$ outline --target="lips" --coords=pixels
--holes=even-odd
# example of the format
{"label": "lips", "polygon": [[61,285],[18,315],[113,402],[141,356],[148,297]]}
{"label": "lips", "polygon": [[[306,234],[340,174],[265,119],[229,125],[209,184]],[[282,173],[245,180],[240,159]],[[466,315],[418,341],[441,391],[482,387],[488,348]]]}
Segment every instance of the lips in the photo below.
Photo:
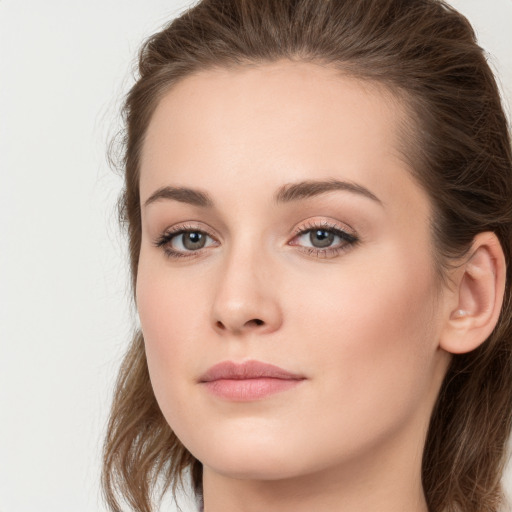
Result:
{"label": "lips", "polygon": [[213,366],[200,377],[199,381],[210,393],[226,400],[237,402],[259,400],[273,394],[293,388],[306,379],[303,375],[290,372],[274,365],[252,360],[240,364],[230,361],[226,361]]}
{"label": "lips", "polygon": [[272,378],[286,380],[301,380],[306,377],[289,372],[277,366],[253,360],[239,364],[231,361],[222,362],[213,366],[204,374],[199,378],[200,382],[209,382],[224,379],[237,380],[265,378]]}

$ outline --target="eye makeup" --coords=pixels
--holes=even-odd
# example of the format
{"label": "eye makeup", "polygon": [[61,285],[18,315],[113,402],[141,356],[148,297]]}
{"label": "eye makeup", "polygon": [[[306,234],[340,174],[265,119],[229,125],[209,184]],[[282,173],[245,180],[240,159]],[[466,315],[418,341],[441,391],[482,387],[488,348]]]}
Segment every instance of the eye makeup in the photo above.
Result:
{"label": "eye makeup", "polygon": [[[219,242],[208,232],[196,225],[188,224],[182,224],[165,230],[153,243],[154,246],[162,249],[166,257],[173,259],[184,258],[193,258],[198,256],[210,246],[218,246]],[[175,247],[180,245],[183,248]],[[210,243],[207,242],[210,238]],[[187,235],[189,238],[185,238]]]}
{"label": "eye makeup", "polygon": [[[294,232],[293,237],[287,244],[296,248],[307,255],[324,259],[331,258],[341,255],[359,242],[359,238],[354,233],[350,233],[337,224],[325,221],[311,221],[298,227]],[[181,224],[167,229],[153,241],[153,245],[162,249],[166,257],[172,259],[195,258],[214,247],[218,247],[220,243],[213,235],[202,227],[191,224]]]}
{"label": "eye makeup", "polygon": [[[288,244],[296,247],[306,254],[320,258],[333,258],[340,255],[348,250],[359,242],[359,238],[354,234],[331,222],[323,221],[310,221],[310,222],[297,228],[294,238]],[[332,243],[337,239],[337,243]]]}

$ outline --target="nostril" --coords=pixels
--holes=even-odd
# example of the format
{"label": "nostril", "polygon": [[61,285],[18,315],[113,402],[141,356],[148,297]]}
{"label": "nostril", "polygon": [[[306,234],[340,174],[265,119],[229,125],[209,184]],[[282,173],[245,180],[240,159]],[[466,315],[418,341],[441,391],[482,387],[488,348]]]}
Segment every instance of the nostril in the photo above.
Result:
{"label": "nostril", "polygon": [[[257,318],[246,321],[243,325],[241,329],[261,326],[266,324],[263,320]],[[215,322],[216,328],[220,330],[229,330],[238,331],[240,327],[235,325],[231,326],[219,320]]]}

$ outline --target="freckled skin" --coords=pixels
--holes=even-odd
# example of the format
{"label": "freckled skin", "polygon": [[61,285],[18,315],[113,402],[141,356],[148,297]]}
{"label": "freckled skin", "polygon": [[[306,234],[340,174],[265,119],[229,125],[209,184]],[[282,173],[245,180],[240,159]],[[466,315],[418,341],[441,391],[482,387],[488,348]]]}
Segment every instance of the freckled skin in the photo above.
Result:
{"label": "freckled skin", "polygon": [[[170,185],[202,189],[215,201],[210,209],[170,200],[157,200],[142,211],[143,234],[137,284],[137,301],[152,383],[160,406],[171,427],[190,452],[203,463],[206,511],[389,511],[426,512],[420,477],[421,456],[428,420],[450,357],[438,345],[443,294],[436,288],[429,225],[430,205],[426,193],[411,179],[409,168],[398,156],[397,128],[402,113],[383,92],[314,64],[283,61],[248,69],[206,71],[183,80],[162,99],[151,121],[142,155],[140,188],[142,203],[159,187]],[[198,381],[200,375],[217,362],[251,360],[267,362],[307,377],[303,384],[260,400],[236,403],[210,395]],[[346,190],[276,205],[272,194],[284,184],[333,178],[359,184],[372,192],[381,203]],[[208,233],[207,246],[182,258],[170,258],[154,243],[167,229],[183,225]],[[355,234],[359,241],[353,245],[334,238],[338,253],[312,255],[310,234],[296,236],[298,230],[324,223]],[[183,248],[176,236],[172,247]]]}

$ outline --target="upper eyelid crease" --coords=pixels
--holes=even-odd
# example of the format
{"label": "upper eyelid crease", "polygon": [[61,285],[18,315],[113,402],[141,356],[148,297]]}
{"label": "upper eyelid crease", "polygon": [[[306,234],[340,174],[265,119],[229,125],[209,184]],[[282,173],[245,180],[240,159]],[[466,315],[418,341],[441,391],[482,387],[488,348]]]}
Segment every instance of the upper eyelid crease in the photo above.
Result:
{"label": "upper eyelid crease", "polygon": [[[326,180],[309,180],[296,183],[285,184],[278,189],[273,198],[275,204],[287,203],[316,196],[334,191],[347,191],[370,199],[384,207],[383,202],[368,189],[356,183],[332,179]],[[204,208],[214,208],[214,202],[207,192],[202,190],[185,187],[166,186],[158,189],[145,201],[144,206],[145,207],[152,203],[162,199],[172,200]]]}
{"label": "upper eyelid crease", "polygon": [[217,242],[218,242],[215,236],[210,233],[210,231],[203,228],[189,225],[178,225],[177,227],[173,227],[165,230],[156,240],[156,242],[161,242],[166,238],[172,238],[188,232],[200,232],[208,236]]}
{"label": "upper eyelid crease", "polygon": [[[313,224],[308,225],[296,230],[294,238],[296,238],[300,235],[304,236],[307,233],[316,229],[323,229],[334,233],[347,243],[353,246],[360,242],[358,235],[352,234],[335,225],[327,224],[324,222],[317,225]],[[152,243],[159,248],[163,247],[175,237],[188,232],[201,232],[215,241],[215,237],[206,231],[189,225],[187,226],[179,226],[163,234]],[[317,257],[328,258],[330,253],[333,257],[344,251],[343,247],[324,247],[326,248],[302,247],[303,251],[310,253],[315,253]],[[165,249],[165,251],[170,258],[173,255],[177,257],[179,255],[192,257],[202,252],[205,248],[201,248],[196,251],[185,251]],[[298,244],[289,244],[295,246],[301,246]]]}
{"label": "upper eyelid crease", "polygon": [[346,224],[341,225],[336,222],[324,220],[314,221],[309,221],[305,224],[299,226],[294,229],[294,233],[297,234],[309,231],[316,229],[323,229],[341,232],[342,233],[355,236],[355,230],[351,227]]}
{"label": "upper eyelid crease", "polygon": [[[294,237],[318,229],[322,229],[357,239],[359,237],[355,233],[352,228],[348,230],[341,226],[335,223],[323,221],[315,222],[316,221],[311,221],[306,224],[295,228],[293,232]],[[200,232],[208,236],[213,239],[218,241],[217,239],[209,230],[189,224],[179,225],[166,230],[163,234],[158,237],[156,241],[160,241],[165,237],[171,237],[178,236],[181,234],[189,232]]]}

